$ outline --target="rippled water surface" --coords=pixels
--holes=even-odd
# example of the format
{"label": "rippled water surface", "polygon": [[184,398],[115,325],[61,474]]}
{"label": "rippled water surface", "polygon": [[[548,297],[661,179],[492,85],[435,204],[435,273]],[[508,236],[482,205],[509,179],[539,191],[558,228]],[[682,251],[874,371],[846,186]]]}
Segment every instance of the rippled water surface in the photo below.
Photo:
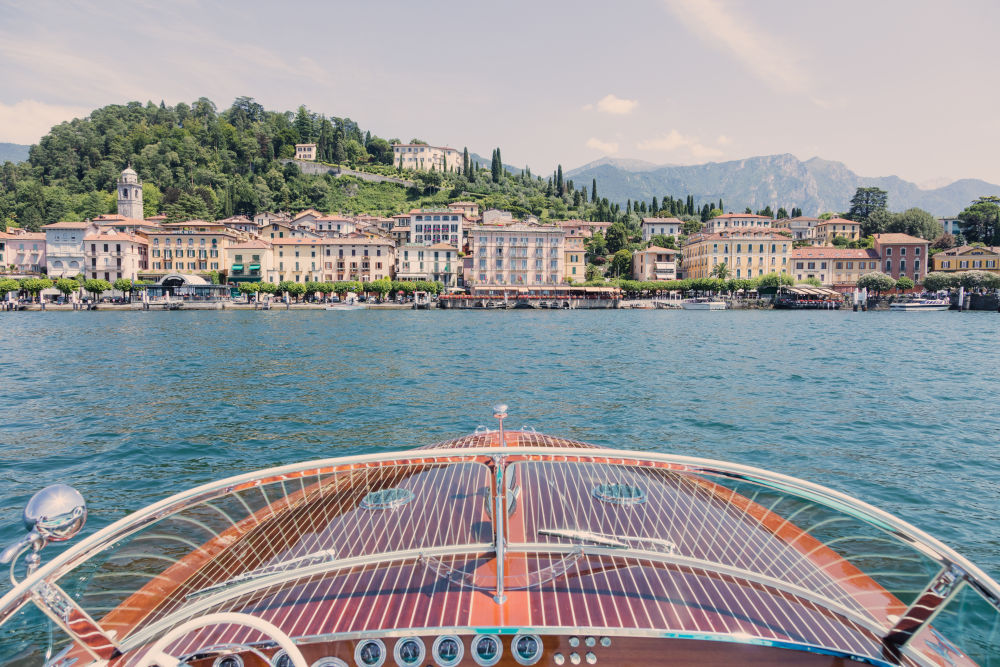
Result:
{"label": "rippled water surface", "polygon": [[531,425],[541,431],[608,446],[675,452],[760,466],[833,487],[896,514],[958,549],[993,575],[1000,575],[1000,410],[997,405],[1000,364],[1000,316],[994,313],[901,313],[622,311],[353,311],[0,313],[0,540],[17,539],[21,507],[35,490],[58,481],[79,487],[91,506],[87,534],[168,494],[221,477],[299,460],[410,447],[460,435],[492,421],[489,407],[498,400],[510,404],[509,426]]}

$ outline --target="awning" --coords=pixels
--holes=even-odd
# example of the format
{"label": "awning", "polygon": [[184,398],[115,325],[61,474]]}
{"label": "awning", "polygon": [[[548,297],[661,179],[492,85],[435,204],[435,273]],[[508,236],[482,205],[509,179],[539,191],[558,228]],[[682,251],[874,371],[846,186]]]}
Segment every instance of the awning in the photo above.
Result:
{"label": "awning", "polygon": [[235,272],[242,272],[243,270],[243,265],[241,264],[236,264],[232,265],[231,270]]}
{"label": "awning", "polygon": [[259,271],[260,269],[260,265],[258,264],[253,264],[249,265],[249,270],[254,271]]}

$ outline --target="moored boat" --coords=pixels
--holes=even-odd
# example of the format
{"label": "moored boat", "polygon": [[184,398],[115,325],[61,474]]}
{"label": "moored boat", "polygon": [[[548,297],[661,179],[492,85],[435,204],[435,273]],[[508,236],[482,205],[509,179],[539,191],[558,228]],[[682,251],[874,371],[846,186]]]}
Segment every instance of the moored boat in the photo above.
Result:
{"label": "moored boat", "polygon": [[939,311],[948,310],[951,306],[950,300],[945,298],[920,298],[912,300],[893,302],[890,306],[890,310],[903,311]]}
{"label": "moored boat", "polygon": [[688,299],[681,301],[681,307],[686,310],[725,310],[726,306],[725,302],[717,298],[711,297],[700,297]]}
{"label": "moored boat", "polygon": [[1000,649],[1000,586],[956,552],[901,520],[836,491],[760,469],[684,456],[600,448],[572,440],[503,428],[506,406],[497,406],[498,428],[413,450],[313,461],[232,477],[175,495],[120,520],[39,565],[45,543],[72,538],[87,518],[84,500],[68,486],[49,487],[32,498],[24,512],[30,535],[4,551],[0,561],[14,562],[28,550],[29,574],[0,600],[0,623],[15,624],[26,604],[40,607],[70,640],[51,665],[160,665],[314,667],[553,665],[715,664],[890,665],[986,664]]}

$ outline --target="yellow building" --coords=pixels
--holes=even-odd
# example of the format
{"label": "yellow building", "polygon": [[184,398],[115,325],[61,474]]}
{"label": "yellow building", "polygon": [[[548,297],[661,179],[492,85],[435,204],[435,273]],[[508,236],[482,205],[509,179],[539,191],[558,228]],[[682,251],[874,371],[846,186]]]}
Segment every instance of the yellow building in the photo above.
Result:
{"label": "yellow building", "polygon": [[727,228],[717,233],[699,233],[691,235],[684,246],[682,264],[684,277],[692,279],[712,277],[714,267],[722,263],[726,264],[729,278],[751,278],[773,273],[788,274],[789,255],[793,244],[790,231],[763,227]]}
{"label": "yellow building", "polygon": [[842,218],[832,218],[827,220],[822,220],[815,224],[814,231],[814,238],[818,243],[826,245],[832,245],[834,237],[842,237],[852,240],[860,239],[860,223]]}
{"label": "yellow building", "polygon": [[565,237],[565,246],[564,250],[565,258],[564,265],[566,282],[580,283],[586,281],[586,270],[584,236],[580,234],[567,234]]}
{"label": "yellow building", "polygon": [[861,276],[879,270],[879,254],[873,249],[853,249],[824,246],[793,248],[790,259],[791,267],[790,273],[795,280],[817,278],[824,286],[845,288],[854,287]]}
{"label": "yellow building", "polygon": [[190,221],[185,223],[164,224],[161,230],[147,233],[149,254],[148,263],[149,269],[139,271],[139,278],[157,280],[166,274],[177,273],[193,274],[205,276],[211,271],[226,273],[226,257],[229,246],[246,240],[246,235],[236,231],[228,229],[225,225],[200,221]]}
{"label": "yellow building", "polygon": [[932,256],[933,271],[956,272],[974,270],[980,270],[992,273],[1000,273],[1000,247],[966,245],[937,253]]}
{"label": "yellow building", "polygon": [[656,246],[651,246],[645,250],[634,252],[633,259],[632,279],[642,281],[669,281],[677,279],[676,264],[677,250]]}

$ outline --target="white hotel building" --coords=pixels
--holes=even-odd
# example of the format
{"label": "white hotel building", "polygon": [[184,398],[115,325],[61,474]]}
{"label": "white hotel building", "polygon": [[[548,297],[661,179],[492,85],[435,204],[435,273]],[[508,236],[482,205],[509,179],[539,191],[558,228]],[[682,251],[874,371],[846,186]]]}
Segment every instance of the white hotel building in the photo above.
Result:
{"label": "white hotel building", "polygon": [[441,243],[457,247],[461,247],[463,236],[463,224],[465,219],[463,214],[455,211],[444,209],[446,210],[414,210],[409,213],[410,226],[409,243],[417,245],[431,245]]}
{"label": "white hotel building", "polygon": [[563,284],[565,273],[564,232],[557,226],[539,225],[517,222],[509,225],[475,225],[470,230],[470,241],[473,247],[472,283],[477,286],[554,286]]}
{"label": "white hotel building", "polygon": [[439,147],[422,144],[393,144],[394,165],[407,169],[426,171],[433,169],[437,171],[455,171],[461,167],[462,161],[462,152],[449,147]]}

